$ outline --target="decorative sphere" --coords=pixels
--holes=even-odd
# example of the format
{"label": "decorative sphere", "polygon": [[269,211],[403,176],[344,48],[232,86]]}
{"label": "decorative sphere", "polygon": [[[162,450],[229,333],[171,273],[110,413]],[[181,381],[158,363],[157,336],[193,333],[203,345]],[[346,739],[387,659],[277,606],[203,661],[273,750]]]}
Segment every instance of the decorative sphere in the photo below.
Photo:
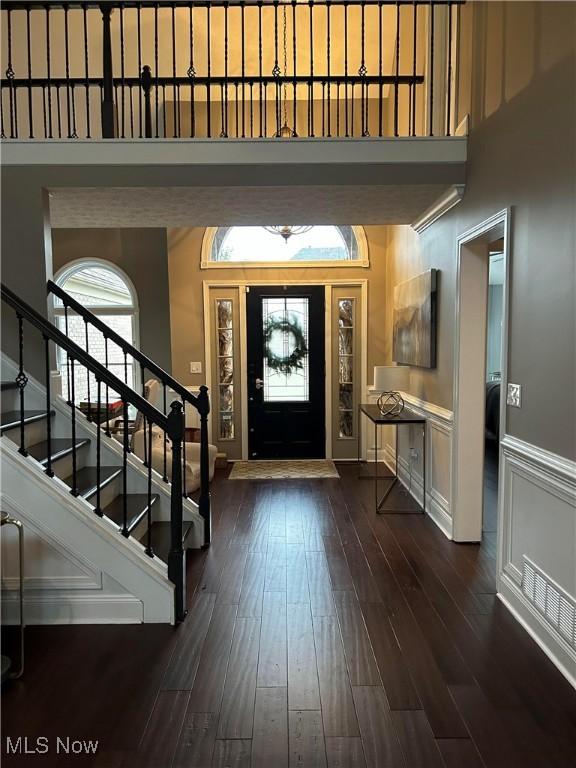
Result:
{"label": "decorative sphere", "polygon": [[377,402],[379,409],[383,416],[397,416],[404,410],[404,401],[399,392],[393,392],[389,391],[387,392],[382,392]]}

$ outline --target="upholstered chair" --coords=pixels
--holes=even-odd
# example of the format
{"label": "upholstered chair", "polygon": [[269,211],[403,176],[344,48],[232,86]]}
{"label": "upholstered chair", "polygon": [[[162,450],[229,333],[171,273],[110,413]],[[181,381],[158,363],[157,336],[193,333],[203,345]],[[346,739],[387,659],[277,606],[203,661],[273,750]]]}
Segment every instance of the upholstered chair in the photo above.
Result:
{"label": "upholstered chair", "polygon": [[[200,443],[186,442],[184,447],[185,453],[184,479],[186,492],[190,495],[200,487]],[[169,481],[171,477],[172,460],[171,451],[171,443],[160,428],[154,425],[152,429],[152,468],[162,475],[164,471],[164,450],[163,441],[166,440],[166,470]],[[132,441],[132,450],[134,454],[144,461],[146,454],[146,436],[143,414],[137,413]],[[144,395],[150,404],[160,411],[164,411],[162,386],[158,380],[151,379],[146,382]],[[209,480],[213,480],[217,449],[215,445],[209,445]]]}

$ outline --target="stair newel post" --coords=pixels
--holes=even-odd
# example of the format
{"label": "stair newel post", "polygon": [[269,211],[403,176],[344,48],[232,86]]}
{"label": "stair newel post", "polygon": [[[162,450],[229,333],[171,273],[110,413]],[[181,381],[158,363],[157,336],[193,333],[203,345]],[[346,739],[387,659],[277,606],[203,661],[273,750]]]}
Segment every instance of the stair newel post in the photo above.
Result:
{"label": "stair newel post", "polygon": [[210,412],[210,404],[207,386],[201,386],[198,398],[198,409],[200,416],[200,482],[199,511],[204,521],[204,547],[210,546],[211,538],[211,509],[210,492],[209,459],[208,416]]}
{"label": "stair newel post", "polygon": [[151,97],[152,79],[150,66],[145,65],[142,70],[140,78],[144,101],[144,137],[148,139],[153,137],[152,128],[152,114]]}
{"label": "stair newel post", "polygon": [[45,472],[49,477],[53,477],[54,473],[52,469],[52,435],[51,412],[51,381],[50,360],[49,339],[45,334],[43,337],[45,345],[45,365],[46,387],[46,415],[47,445],[48,451],[47,464]]}
{"label": "stair newel post", "polygon": [[171,410],[168,416],[168,435],[172,445],[171,488],[171,546],[168,561],[168,576],[175,586],[175,617],[177,621],[182,621],[186,613],[185,556],[182,539],[183,531],[182,463],[182,444],[184,436],[184,418],[182,412],[182,402],[174,401],[171,405]]}
{"label": "stair newel post", "polygon": [[75,362],[74,358],[70,357],[70,373],[71,395],[71,400],[70,404],[71,410],[71,425],[72,447],[72,483],[71,494],[74,496],[78,496],[77,480],[77,464],[76,441],[76,416],[75,393]]}
{"label": "stair newel post", "polygon": [[121,532],[124,537],[129,537],[128,524],[127,526],[128,512],[128,494],[127,483],[128,463],[127,458],[129,451],[128,418],[128,403],[123,397],[123,471],[122,473],[123,477],[122,481],[123,487],[123,522]]}
{"label": "stair newel post", "polygon": [[101,109],[102,134],[103,138],[115,138],[114,99],[113,68],[111,34],[111,19],[112,9],[108,3],[99,6],[102,14],[103,31],[102,40],[103,62],[103,85]]}
{"label": "stair newel post", "polygon": [[97,426],[96,459],[96,468],[97,474],[96,481],[97,485],[96,496],[96,514],[102,517],[103,513],[101,507],[101,430],[102,432],[101,423],[101,383],[100,379],[97,379],[97,414],[96,418]]}
{"label": "stair newel post", "polygon": [[20,419],[20,442],[19,453],[24,456],[28,456],[25,446],[25,388],[28,382],[28,379],[24,371],[24,346],[23,323],[23,319],[21,315],[17,313],[18,327],[19,351],[19,370],[16,379],[16,383],[19,389]]}

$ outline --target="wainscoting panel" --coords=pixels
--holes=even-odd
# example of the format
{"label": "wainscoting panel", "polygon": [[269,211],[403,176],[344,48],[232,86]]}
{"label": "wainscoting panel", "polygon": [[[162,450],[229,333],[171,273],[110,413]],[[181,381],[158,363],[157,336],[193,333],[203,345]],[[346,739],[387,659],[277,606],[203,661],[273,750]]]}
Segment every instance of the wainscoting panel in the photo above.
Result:
{"label": "wainscoting panel", "polygon": [[502,440],[503,466],[499,552],[500,553],[498,587],[499,595],[538,643],[572,683],[576,686],[576,653],[574,637],[565,626],[566,613],[576,602],[576,462],[570,461],[506,434]]}
{"label": "wainscoting panel", "polygon": [[[448,538],[452,539],[452,520],[450,508],[452,433],[452,412],[414,397],[406,393],[402,393],[407,406],[412,410],[427,419],[426,472],[426,504],[427,512]],[[422,432],[420,424],[407,427],[401,427],[398,432],[398,467],[400,479],[410,491],[414,498],[422,505],[423,495],[423,469]],[[395,454],[396,450],[395,427],[379,427],[378,452],[379,460],[384,461],[393,469],[395,465]],[[373,425],[365,418],[362,427],[365,438],[366,454],[367,461],[374,461],[375,451]],[[368,390],[367,402],[376,402],[380,393],[372,388]]]}

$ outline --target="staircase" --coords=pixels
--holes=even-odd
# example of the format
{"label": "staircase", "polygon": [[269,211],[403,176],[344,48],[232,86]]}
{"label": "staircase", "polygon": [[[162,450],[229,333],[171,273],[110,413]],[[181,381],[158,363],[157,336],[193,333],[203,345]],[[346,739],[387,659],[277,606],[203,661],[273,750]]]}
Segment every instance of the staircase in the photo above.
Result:
{"label": "staircase", "polygon": [[[160,412],[45,319],[3,286],[1,299],[16,311],[20,336],[20,360],[11,361],[3,355],[1,428],[3,503],[23,504],[10,512],[26,517],[26,525],[73,559],[78,552],[89,561],[89,569],[101,570],[101,580],[109,580],[126,598],[132,617],[135,607],[129,602],[143,602],[143,620],[182,620],[185,615],[185,549],[207,544],[206,504],[209,494],[204,487],[204,515],[200,515],[199,506],[182,491],[182,450],[184,426],[181,403],[173,402],[168,416]],[[129,406],[142,413],[151,456],[152,427],[163,430],[170,442],[171,482],[154,471],[151,461],[142,461],[131,453],[127,434],[121,443],[106,431],[105,426],[86,417],[74,404],[74,399],[52,396],[49,362],[53,354],[52,345],[64,350],[72,367],[82,365],[97,383],[99,412],[104,385],[121,396],[126,420]],[[24,368],[23,320],[38,330],[45,337],[47,379],[44,385],[28,375]],[[157,605],[170,592],[174,606]]]}

